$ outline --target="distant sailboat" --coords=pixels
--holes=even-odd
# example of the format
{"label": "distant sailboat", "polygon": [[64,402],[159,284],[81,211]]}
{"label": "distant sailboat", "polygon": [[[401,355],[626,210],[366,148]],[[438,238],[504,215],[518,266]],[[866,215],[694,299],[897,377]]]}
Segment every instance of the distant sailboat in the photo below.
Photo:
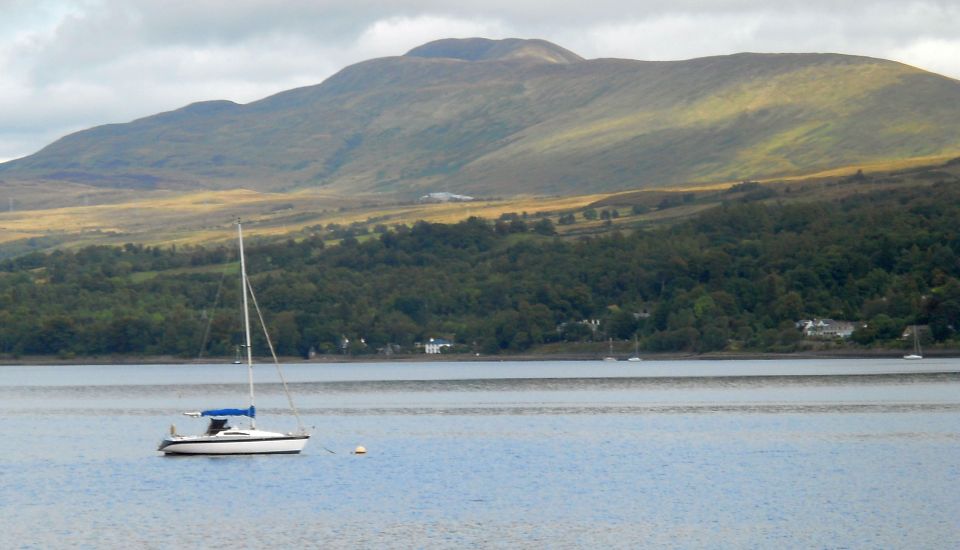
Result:
{"label": "distant sailboat", "polygon": [[240,346],[236,346],[235,358],[233,362],[233,364],[242,364],[240,352]]}
{"label": "distant sailboat", "polygon": [[609,355],[603,358],[604,361],[617,361],[616,357],[614,357],[613,353],[613,349],[612,338],[610,338],[609,341]]}
{"label": "distant sailboat", "polygon": [[637,337],[635,335],[635,351],[634,355],[628,358],[627,361],[636,362],[642,361],[642,360],[639,356],[639,346]]}
{"label": "distant sailboat", "polygon": [[[237,225],[238,231],[245,344],[249,392],[249,400],[247,408],[233,409],[215,409],[183,413],[188,416],[195,417],[207,416],[212,417],[206,432],[201,435],[177,435],[175,428],[171,426],[170,434],[163,439],[158,450],[166,454],[195,455],[275,454],[293,454],[300,453],[308,441],[310,436],[301,425],[299,433],[285,433],[271,432],[257,429],[255,421],[256,409],[254,402],[253,368],[248,298],[252,298],[256,307],[256,302],[246,274],[243,248],[242,229],[238,220]],[[248,429],[228,426],[228,418],[216,417],[245,416],[250,418]],[[285,391],[286,383],[281,376]],[[294,403],[290,400],[291,409]]]}
{"label": "distant sailboat", "polygon": [[902,356],[905,360],[918,360],[923,358],[922,353],[919,342],[917,326],[913,325],[912,331],[914,340],[914,353]]}

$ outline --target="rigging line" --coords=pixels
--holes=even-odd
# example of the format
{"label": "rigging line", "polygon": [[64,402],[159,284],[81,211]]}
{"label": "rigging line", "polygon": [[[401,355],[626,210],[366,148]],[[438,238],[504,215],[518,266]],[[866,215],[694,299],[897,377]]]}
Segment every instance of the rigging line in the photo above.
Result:
{"label": "rigging line", "polygon": [[208,322],[206,327],[197,357],[198,360],[202,358],[205,349],[208,341],[217,306],[220,298],[223,285],[229,265],[227,264],[221,274],[221,278],[218,285],[213,306],[210,314],[208,317]]}
{"label": "rigging line", "polygon": [[247,277],[246,284],[266,340],[273,361],[278,373],[289,404],[296,418],[300,431],[305,433],[305,428],[297,408],[294,403],[282,370],[273,346],[251,284]]}

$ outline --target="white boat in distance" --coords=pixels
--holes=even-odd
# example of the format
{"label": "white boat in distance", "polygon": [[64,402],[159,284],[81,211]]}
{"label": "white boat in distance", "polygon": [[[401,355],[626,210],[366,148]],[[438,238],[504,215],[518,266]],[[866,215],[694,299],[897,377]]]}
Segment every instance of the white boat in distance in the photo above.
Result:
{"label": "white boat in distance", "polygon": [[634,355],[628,358],[627,361],[634,362],[638,362],[643,360],[639,357],[639,346],[638,339],[635,335],[634,341],[635,339],[635,351]]}
{"label": "white boat in distance", "polygon": [[[206,432],[200,435],[179,435],[171,425],[171,433],[162,440],[158,450],[168,455],[238,455],[261,454],[299,454],[308,442],[310,434],[305,431],[301,423],[299,433],[280,433],[256,429],[256,409],[254,403],[253,367],[248,300],[248,292],[256,307],[256,300],[246,274],[241,223],[237,221],[239,248],[246,358],[249,390],[249,407],[240,409],[215,409],[183,413],[192,417],[209,416],[211,420]],[[248,429],[228,426],[229,416],[245,416],[250,420]],[[281,379],[292,409],[300,424],[299,417],[281,373]],[[268,345],[276,363],[276,359],[269,337],[264,329]]]}
{"label": "white boat in distance", "polygon": [[914,340],[914,353],[902,356],[905,360],[918,360],[923,358],[919,342],[917,326],[915,324],[912,329]]}
{"label": "white boat in distance", "polygon": [[605,356],[602,361],[617,361],[617,359],[614,355],[613,351],[613,347],[612,338],[610,338],[609,341],[609,355]]}

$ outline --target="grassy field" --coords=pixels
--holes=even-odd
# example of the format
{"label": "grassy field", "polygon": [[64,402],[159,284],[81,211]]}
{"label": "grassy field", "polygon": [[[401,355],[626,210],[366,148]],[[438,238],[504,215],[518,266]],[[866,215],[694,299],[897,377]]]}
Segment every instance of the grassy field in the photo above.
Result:
{"label": "grassy field", "polygon": [[266,193],[244,190],[230,190],[179,194],[173,193],[113,204],[5,212],[0,215],[0,245],[28,239],[51,238],[70,248],[93,244],[117,244],[129,242],[160,246],[216,243],[232,239],[234,221],[238,218],[245,220],[250,236],[277,237],[315,231],[330,224],[349,225],[357,223],[367,226],[405,224],[409,225],[421,220],[451,223],[473,216],[494,219],[506,212],[552,212],[574,210],[601,199],[606,195],[586,195],[570,197],[519,197],[510,199],[434,204],[378,202],[374,196],[346,197],[314,192]]}
{"label": "grassy field", "polygon": [[[80,247],[93,244],[121,244],[130,242],[156,246],[209,245],[233,240],[234,221],[241,217],[251,238],[296,238],[320,234],[335,244],[339,238],[327,230],[328,226],[352,227],[360,234],[374,231],[377,225],[411,225],[419,221],[454,223],[472,216],[494,220],[507,213],[525,214],[530,224],[543,217],[553,221],[559,234],[573,237],[604,233],[614,229],[629,230],[667,223],[686,218],[726,200],[743,200],[743,196],[728,191],[739,182],[557,197],[520,196],[506,199],[443,203],[403,203],[373,194],[345,196],[319,192],[266,193],[243,189],[184,193],[163,192],[117,203],[0,213],[0,255],[8,256],[31,250]],[[765,199],[782,201],[835,199],[844,195],[903,185],[921,185],[945,178],[960,178],[960,163],[944,163],[945,156],[843,168],[806,176],[759,182],[767,190]],[[589,208],[616,214],[607,218],[586,219],[582,213]],[[577,221],[571,225],[560,225],[560,215],[574,213]],[[853,185],[846,185],[861,168],[865,176]]]}

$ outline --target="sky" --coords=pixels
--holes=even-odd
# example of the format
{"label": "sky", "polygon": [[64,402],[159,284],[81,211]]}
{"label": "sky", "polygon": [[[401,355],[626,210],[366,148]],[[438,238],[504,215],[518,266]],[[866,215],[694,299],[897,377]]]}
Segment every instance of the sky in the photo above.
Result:
{"label": "sky", "polygon": [[294,87],[317,84],[345,66],[374,57],[398,55],[431,40],[454,37],[543,38],[588,58],[613,57],[649,60],[673,60],[741,52],[833,52],[893,59],[960,80],[960,0],[598,0],[571,2],[560,0],[393,0],[0,0],[0,162],[27,155],[69,133],[101,124],[123,122],[205,100],[228,99],[242,104]]}

